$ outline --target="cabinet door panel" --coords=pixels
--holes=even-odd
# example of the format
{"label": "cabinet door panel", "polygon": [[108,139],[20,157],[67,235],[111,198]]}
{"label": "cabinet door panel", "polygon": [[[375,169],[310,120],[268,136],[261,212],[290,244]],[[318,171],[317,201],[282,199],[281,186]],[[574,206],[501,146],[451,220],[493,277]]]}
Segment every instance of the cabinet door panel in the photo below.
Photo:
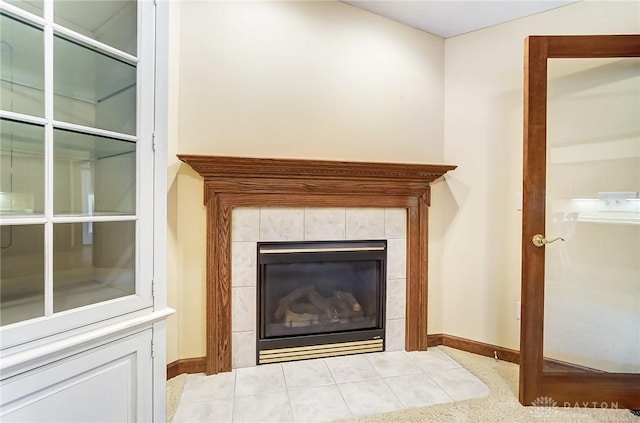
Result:
{"label": "cabinet door panel", "polygon": [[135,335],[67,358],[4,381],[0,387],[2,402],[1,421],[6,422],[32,421],[45,422],[134,422],[151,420],[151,402],[147,400],[152,396],[151,387],[152,376],[151,343],[151,330]]}

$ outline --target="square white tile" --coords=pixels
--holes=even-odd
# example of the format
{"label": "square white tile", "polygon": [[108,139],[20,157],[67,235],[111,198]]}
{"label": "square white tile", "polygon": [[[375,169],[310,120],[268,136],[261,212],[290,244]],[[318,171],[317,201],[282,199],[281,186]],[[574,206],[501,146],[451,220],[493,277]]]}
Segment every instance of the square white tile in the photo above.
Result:
{"label": "square white tile", "polygon": [[239,368],[254,367],[256,366],[256,331],[251,331],[249,332],[240,332],[232,333],[232,367],[235,369]]}
{"label": "square white tile", "polygon": [[235,370],[214,375],[207,376],[201,373],[197,374],[188,374],[181,398],[181,403],[195,402],[200,401],[209,401],[217,399],[226,399],[233,398],[234,394],[235,380],[236,375]]}
{"label": "square white tile", "polygon": [[402,404],[392,391],[381,378],[373,380],[347,383],[338,385],[344,399],[352,414],[357,416],[377,414],[399,410],[403,408]]}
{"label": "square white tile", "polygon": [[406,224],[407,210],[403,208],[389,208],[385,210],[385,237],[388,239],[402,239],[406,238]]}
{"label": "square white tile", "polygon": [[367,357],[370,362],[375,369],[382,377],[386,377],[413,374],[422,374],[422,372],[409,358],[404,351],[396,351],[394,352],[387,352],[368,354]]}
{"label": "square white tile", "polygon": [[403,351],[405,348],[406,323],[406,319],[387,319],[386,324],[385,351]]}
{"label": "square white tile", "polygon": [[390,377],[385,379],[385,383],[389,386],[406,408],[411,408],[428,406],[443,403],[452,402],[453,400],[443,389],[426,375],[422,373],[414,375],[407,375]]}
{"label": "square white tile", "polygon": [[304,240],[345,240],[345,208],[305,208],[304,231]]}
{"label": "square white tile", "polygon": [[293,418],[287,392],[272,393],[235,398],[233,410],[233,423],[239,423],[248,422],[283,423],[292,422]]}
{"label": "square white tile", "polygon": [[288,390],[336,384],[324,359],[318,359],[316,360],[308,360],[286,363],[282,363],[286,385]]}
{"label": "square white tile", "polygon": [[260,241],[299,241],[304,239],[304,209],[298,208],[262,208],[260,211]]}
{"label": "square white tile", "polygon": [[385,222],[384,209],[370,208],[365,208],[361,209],[355,208],[348,208],[346,211],[346,239],[384,239],[385,235],[384,222]]}
{"label": "square white tile", "polygon": [[236,369],[236,382],[235,393],[236,397],[283,391],[286,389],[282,367],[280,364],[269,364],[253,367]]}
{"label": "square white tile", "polygon": [[368,360],[364,354],[347,356],[327,358],[326,362],[334,379],[338,384],[342,383],[374,379],[380,378],[380,376]]}
{"label": "square white tile", "polygon": [[387,279],[406,279],[406,239],[389,239],[387,242]]}
{"label": "square white tile", "polygon": [[435,371],[457,368],[462,366],[454,360],[439,348],[435,347],[436,348],[430,348],[426,351],[413,351],[407,353],[416,365],[421,368],[424,372],[428,373]]}
{"label": "square white tile", "polygon": [[256,286],[257,282],[257,242],[232,242],[232,261],[231,265],[232,285],[233,287],[244,286]]}
{"label": "square white tile", "polygon": [[241,332],[256,331],[256,310],[257,306],[256,301],[256,287],[234,287],[232,290],[232,332]]}
{"label": "square white tile", "polygon": [[258,208],[235,208],[232,212],[232,223],[231,221],[232,231],[231,236],[233,241],[252,241],[254,242],[259,240],[259,221],[260,212]]}
{"label": "square white tile", "polygon": [[333,385],[327,386],[315,387],[289,391],[289,396],[294,419],[295,422],[305,423],[310,422],[328,422],[350,418],[352,416],[337,386]]}
{"label": "square white tile", "polygon": [[406,316],[406,279],[388,279],[386,289],[386,302],[387,306],[386,311],[386,319],[404,319]]}
{"label": "square white tile", "polygon": [[432,372],[427,375],[432,379],[450,396],[456,401],[483,397],[488,395],[489,391],[487,386],[475,376],[465,369],[460,367],[452,369]]}
{"label": "square white tile", "polygon": [[233,399],[217,400],[191,403],[189,402],[180,402],[172,423],[207,423],[212,422],[227,423],[232,421],[233,407]]}

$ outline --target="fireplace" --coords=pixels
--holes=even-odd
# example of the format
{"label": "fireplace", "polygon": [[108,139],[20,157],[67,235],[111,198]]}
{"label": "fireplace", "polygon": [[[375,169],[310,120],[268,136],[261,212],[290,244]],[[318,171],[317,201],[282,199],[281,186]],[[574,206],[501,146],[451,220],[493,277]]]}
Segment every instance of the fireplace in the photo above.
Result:
{"label": "fireplace", "polygon": [[257,360],[258,364],[379,351],[384,351],[385,294],[387,241],[335,241],[258,243]]}
{"label": "fireplace", "polygon": [[[232,356],[244,355],[239,346],[247,345],[238,338],[256,340],[256,333],[232,333],[232,304],[239,304],[231,299],[233,290],[231,278],[232,252],[231,216],[234,209],[241,207],[267,207],[320,208],[340,207],[349,208],[400,208],[406,210],[406,283],[406,305],[406,315],[386,322],[387,344],[391,344],[392,332],[397,334],[402,330],[402,348],[410,351],[427,349],[427,327],[428,209],[430,201],[430,183],[457,167],[449,165],[351,162],[287,159],[266,159],[216,156],[178,155],[180,159],[188,164],[204,178],[204,201],[207,210],[206,323],[206,374],[213,374],[232,370]],[[281,239],[264,239],[264,241],[281,241]]]}

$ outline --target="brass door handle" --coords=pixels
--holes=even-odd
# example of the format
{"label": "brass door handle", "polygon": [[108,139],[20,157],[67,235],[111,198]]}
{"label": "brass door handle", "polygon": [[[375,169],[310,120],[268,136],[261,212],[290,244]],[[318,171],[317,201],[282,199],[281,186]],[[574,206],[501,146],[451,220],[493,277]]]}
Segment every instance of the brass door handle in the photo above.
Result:
{"label": "brass door handle", "polygon": [[553,239],[549,240],[543,237],[545,236],[540,234],[535,234],[532,239],[532,243],[537,247],[541,247],[559,240],[561,241],[565,241],[565,239],[560,237],[557,237]]}

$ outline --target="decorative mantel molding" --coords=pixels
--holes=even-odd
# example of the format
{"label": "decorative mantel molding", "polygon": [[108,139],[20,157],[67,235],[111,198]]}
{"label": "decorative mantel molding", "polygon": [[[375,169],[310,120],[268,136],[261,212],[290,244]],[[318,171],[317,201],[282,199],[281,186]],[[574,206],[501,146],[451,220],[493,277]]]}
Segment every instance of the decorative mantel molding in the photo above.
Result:
{"label": "decorative mantel molding", "polygon": [[349,162],[318,160],[281,159],[270,159],[235,157],[194,155],[177,155],[181,160],[187,163],[202,176],[206,179],[219,178],[217,177],[302,179],[306,178],[372,180],[395,180],[409,182],[432,182],[447,172],[456,168],[456,166],[443,165],[361,162]]}
{"label": "decorative mantel molding", "polygon": [[177,155],[181,160],[188,164],[204,178],[204,201],[207,208],[207,319],[206,374],[212,374],[231,370],[231,213],[234,207],[396,207],[407,208],[407,288],[406,351],[427,349],[427,325],[428,207],[430,203],[430,183],[456,167],[448,165],[378,163],[285,159],[268,159],[191,155]]}

